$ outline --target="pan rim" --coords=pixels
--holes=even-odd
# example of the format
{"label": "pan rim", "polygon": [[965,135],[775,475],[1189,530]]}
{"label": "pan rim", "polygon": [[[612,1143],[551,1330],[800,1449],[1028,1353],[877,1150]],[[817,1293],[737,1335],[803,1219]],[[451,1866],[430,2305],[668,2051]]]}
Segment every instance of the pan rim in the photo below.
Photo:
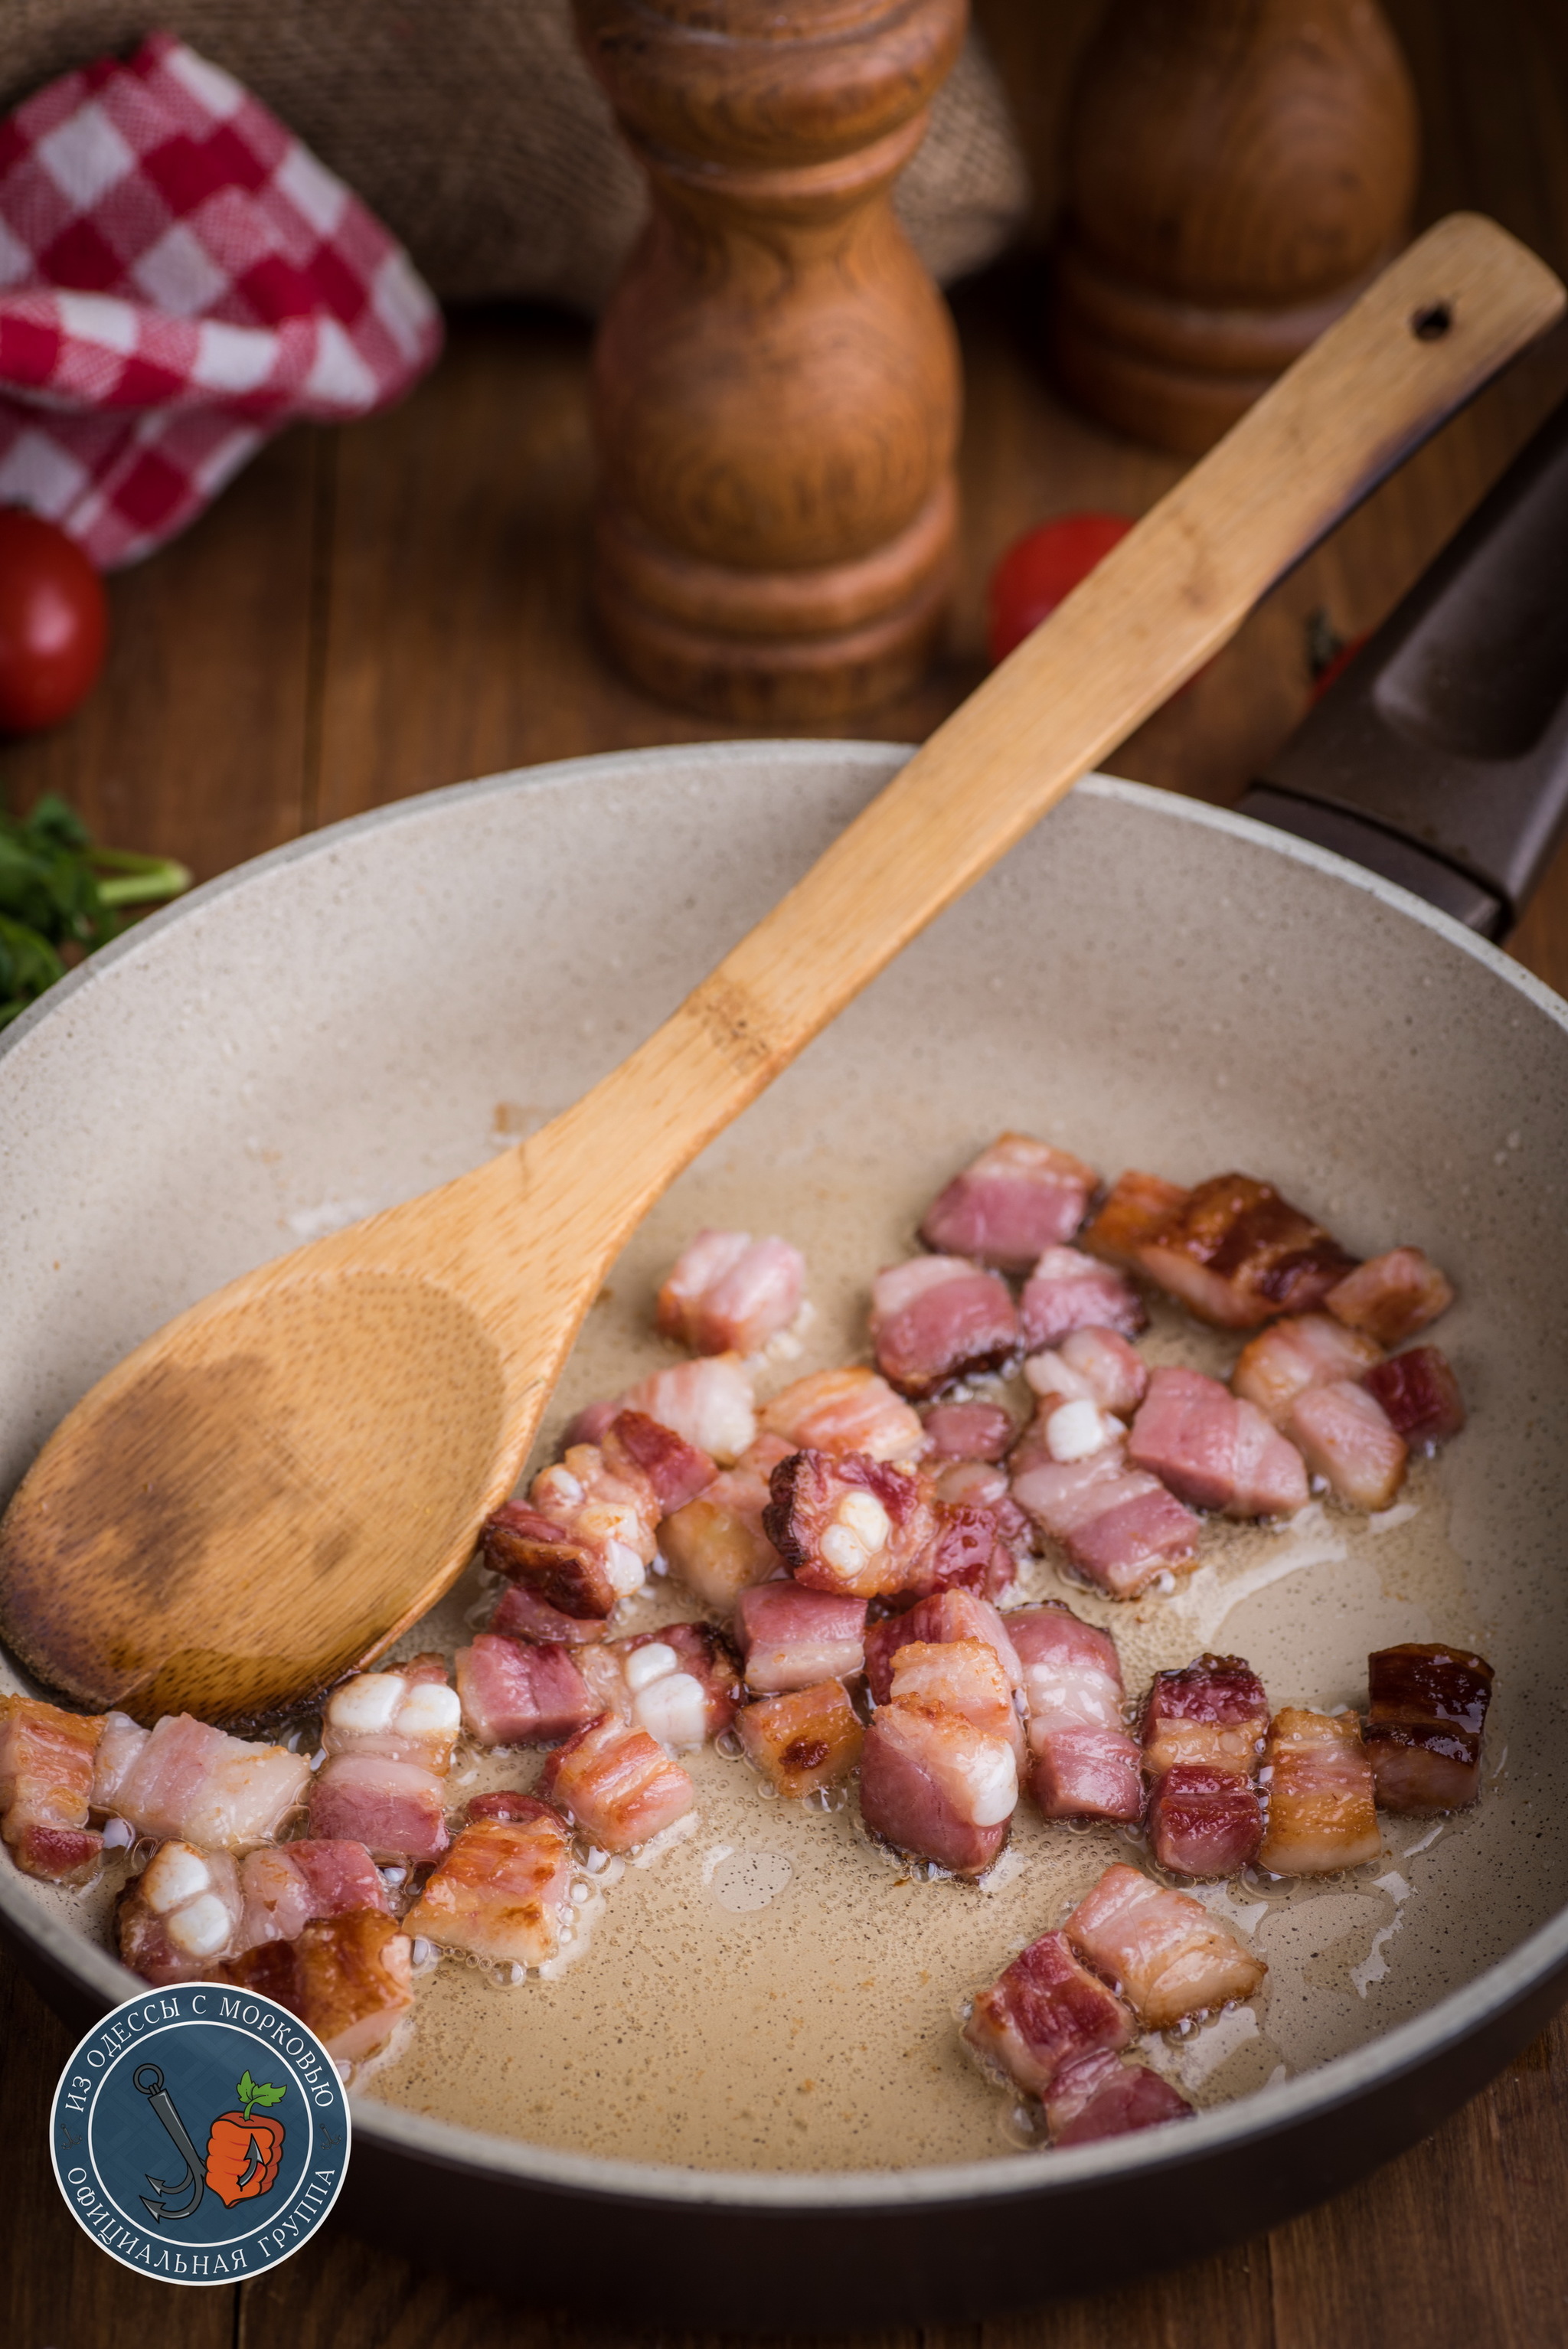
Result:
{"label": "pan rim", "polygon": [[[739,2172],[699,2170],[557,2150],[462,2127],[366,2097],[356,2100],[356,2134],[389,2152],[598,2199],[714,2206],[761,2214],[866,2212],[1073,2193],[1107,2176],[1146,2178],[1193,2158],[1233,2152],[1343,2106],[1413,2072],[1518,2002],[1568,1962],[1568,1906],[1470,1982],[1365,2045],[1298,2076],[1200,2114],[1180,2129],[1053,2152],[1047,2165],[1034,2152],[897,2171]],[[738,759],[763,754],[774,764],[817,766],[825,760],[891,776],[912,747],[872,740],[757,739],[611,751],[511,770],[393,802],[286,843],[205,883],[98,952],[0,1035],[0,1067],[48,1020],[69,1011],[82,990],[108,981],[119,964],[146,951],[166,928],[211,906],[232,890],[306,857],[331,856],[346,840],[390,824],[417,823],[450,805],[513,792],[570,788],[591,777],[653,775],[671,769],[731,771]],[[1568,1033],[1568,1003],[1501,949],[1395,884],[1327,850],[1225,808],[1095,771],[1076,790],[1249,842],[1352,886],[1460,948]],[[112,1957],[0,1877],[0,1904],[10,1931],[108,2008],[144,1986]]]}

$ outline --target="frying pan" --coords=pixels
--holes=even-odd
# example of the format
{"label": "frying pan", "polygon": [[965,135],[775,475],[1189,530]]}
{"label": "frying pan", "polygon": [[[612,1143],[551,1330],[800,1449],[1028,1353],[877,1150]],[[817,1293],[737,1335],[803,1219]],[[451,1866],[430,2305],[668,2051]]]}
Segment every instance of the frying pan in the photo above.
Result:
{"label": "frying pan", "polygon": [[[1568,1984],[1568,1747],[1560,1732],[1568,1640],[1561,1559],[1568,1458],[1556,1438],[1568,1298],[1561,1187],[1568,1154],[1568,1008],[1490,944],[1521,905],[1560,830],[1568,768],[1562,547],[1568,544],[1568,409],[1553,421],[1250,796],[1262,822],[1096,776],[912,947],[686,1176],[614,1272],[544,1433],[641,1345],[649,1276],[680,1234],[714,1209],[802,1237],[827,1301],[820,1360],[843,1342],[861,1279],[950,1170],[1004,1124],[1045,1133],[1113,1172],[1143,1164],[1183,1181],[1233,1164],[1268,1174],[1360,1251],[1415,1239],[1457,1278],[1461,1300],[1443,1330],[1471,1402],[1472,1426],[1420,1483],[1416,1520],[1394,1531],[1345,1519],[1328,1550],[1210,1619],[1260,1667],[1276,1702],[1348,1701],[1368,1643],[1444,1635],[1480,1646],[1500,1675],[1484,1802],[1418,1854],[1406,1836],[1347,1982],[1305,1891],[1311,1966],[1277,1970],[1305,2017],[1291,2073],[1169,2130],[1068,2152],[819,2168],[658,2162],[607,2116],[610,2152],[485,2130],[371,2086],[360,2099],[345,2215],[363,2233],[458,2267],[469,2282],[621,2319],[748,2330],[964,2318],[1100,2285],[1265,2227],[1342,2188],[1429,2130],[1530,2040]],[[452,1175],[585,1090],[775,901],[907,755],[891,745],[758,741],[591,758],[498,777],[375,812],[240,868],[98,956],[10,1031],[0,1052],[0,1186],[7,1342],[0,1367],[0,1485],[10,1485],[64,1410],[127,1349],[189,1300],[310,1233]],[[44,1994],[81,2025],[134,1988],[62,1893],[0,1872],[0,1927]],[[741,1981],[706,1975],[695,1878],[689,1951],[660,1977],[670,2007],[711,2009],[732,2072],[778,2022]],[[783,1903],[755,1925],[817,2003],[835,1919]],[[595,2044],[600,2079],[658,2056],[664,2024],[656,2000]],[[912,1929],[931,1958],[937,2023],[952,2036],[940,1908],[926,1899]]]}

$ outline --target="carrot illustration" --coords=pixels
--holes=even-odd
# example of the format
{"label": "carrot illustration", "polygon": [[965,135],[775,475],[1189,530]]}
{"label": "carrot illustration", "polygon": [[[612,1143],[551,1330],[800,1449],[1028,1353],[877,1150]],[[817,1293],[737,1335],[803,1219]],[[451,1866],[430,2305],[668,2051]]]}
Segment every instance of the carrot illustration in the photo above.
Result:
{"label": "carrot illustration", "polygon": [[281,2160],[284,2132],[283,2122],[263,2112],[255,2117],[255,2107],[275,2105],[285,2095],[285,2085],[253,2083],[247,2069],[237,2088],[239,2109],[221,2114],[212,2124],[206,2149],[205,2181],[227,2207],[268,2192],[275,2179]]}

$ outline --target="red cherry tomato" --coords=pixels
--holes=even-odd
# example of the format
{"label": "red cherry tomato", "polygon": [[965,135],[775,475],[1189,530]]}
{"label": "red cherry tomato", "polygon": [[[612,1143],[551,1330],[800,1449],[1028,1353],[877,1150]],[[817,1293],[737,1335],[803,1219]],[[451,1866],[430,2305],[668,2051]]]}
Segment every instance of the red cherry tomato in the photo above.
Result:
{"label": "red cherry tomato", "polygon": [[21,508],[0,508],[0,730],[23,734],[57,723],[78,705],[98,675],[107,644],[107,604],[100,577],[82,550],[58,526]]}
{"label": "red cherry tomato", "polygon": [[988,645],[992,664],[998,663],[1045,619],[1133,527],[1132,518],[1104,512],[1086,512],[1059,517],[1027,533],[1006,552],[992,573],[988,595]]}

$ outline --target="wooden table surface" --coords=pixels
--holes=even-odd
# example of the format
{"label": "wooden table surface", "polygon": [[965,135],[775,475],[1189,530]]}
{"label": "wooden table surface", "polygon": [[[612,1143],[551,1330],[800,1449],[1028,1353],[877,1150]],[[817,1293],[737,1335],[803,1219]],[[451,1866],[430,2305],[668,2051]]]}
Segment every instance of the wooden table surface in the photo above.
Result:
{"label": "wooden table surface", "polygon": [[[57,788],[108,842],[181,855],[204,877],[325,823],[388,800],[516,764],[724,731],[657,705],[619,679],[597,651],[583,610],[584,524],[592,472],[584,407],[586,330],[556,316],[512,311],[461,317],[438,371],[398,412],[343,432],[295,430],[274,443],[182,541],[111,585],[114,645],[102,685],[68,727],[6,754],[3,779],[15,806]],[[1435,2136],[1367,2182],[1269,2236],[1166,2277],[953,2334],[1001,2349],[1378,2349],[1392,2338],[1435,2349],[1529,2349],[1568,2341],[1568,2032],[1561,2020],[1511,2071]],[[118,2349],[155,2337],[169,2349],[485,2349],[504,2343],[595,2349],[601,2338],[566,2319],[511,2310],[363,2247],[332,2228],[273,2276],[242,2287],[185,2291],[129,2276],[90,2245],[67,2214],[47,2171],[45,2111],[71,2036],[10,1968],[0,1961],[0,2343],[4,2349]],[[1107,761],[1117,772],[1230,802],[1305,710],[1309,615],[1352,636],[1387,612],[1568,381],[1568,336],[1557,335],[1454,423],[1272,595],[1208,673]],[[1000,549],[1037,519],[1083,505],[1140,512],[1176,476],[1176,463],[1096,431],[1053,398],[1037,355],[1041,264],[1026,254],[957,295],[968,382],[964,571],[948,655],[921,690],[852,729],[866,737],[919,739],[981,675],[983,581]],[[1557,0],[1398,0],[1389,7],[1417,74],[1428,138],[1423,217],[1463,204],[1490,211],[1561,270],[1568,269],[1568,8]],[[982,0],[982,14],[1017,96],[1048,203],[1050,150],[1069,38],[1091,20],[1093,0]],[[1563,857],[1512,944],[1524,962],[1568,992],[1568,855]]]}

